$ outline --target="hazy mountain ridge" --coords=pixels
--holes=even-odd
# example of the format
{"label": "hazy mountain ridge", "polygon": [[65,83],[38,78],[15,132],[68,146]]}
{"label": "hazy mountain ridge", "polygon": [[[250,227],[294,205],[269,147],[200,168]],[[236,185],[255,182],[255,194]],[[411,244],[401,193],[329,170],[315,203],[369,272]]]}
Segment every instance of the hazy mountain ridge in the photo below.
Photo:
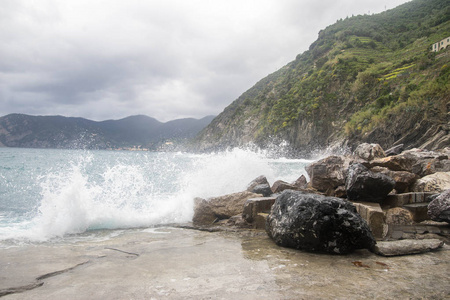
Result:
{"label": "hazy mountain ridge", "polygon": [[58,116],[34,116],[22,114],[10,114],[0,118],[0,146],[13,147],[48,148],[91,149],[103,149],[141,146],[143,148],[156,149],[167,142],[183,143],[187,140],[193,138],[200,131],[210,123],[214,116],[205,117],[201,119],[188,118],[175,120],[163,123],[153,118],[142,115],[128,117],[118,120],[94,121],[82,118]]}
{"label": "hazy mountain ridge", "polygon": [[351,147],[361,142],[378,142],[385,148],[402,142],[407,147],[421,147],[432,148],[448,146],[450,142],[449,132],[450,128],[449,110],[450,106],[450,56],[449,49],[436,53],[430,52],[432,44],[450,36],[450,0],[415,0],[379,14],[358,16],[339,21],[319,32],[318,38],[307,51],[297,56],[295,60],[260,81],[244,93],[212,121],[196,138],[196,149],[204,151],[244,145],[250,141],[262,146],[272,143],[274,139],[288,141],[293,148],[304,151],[336,145],[346,145]]}

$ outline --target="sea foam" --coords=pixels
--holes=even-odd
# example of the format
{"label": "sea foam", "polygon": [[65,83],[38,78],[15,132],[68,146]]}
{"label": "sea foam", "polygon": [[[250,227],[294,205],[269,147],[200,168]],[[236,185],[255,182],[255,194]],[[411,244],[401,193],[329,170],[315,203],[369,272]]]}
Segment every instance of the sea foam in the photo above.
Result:
{"label": "sea foam", "polygon": [[38,204],[29,210],[31,217],[11,225],[11,228],[3,226],[0,231],[0,238],[22,238],[41,241],[70,234],[77,234],[96,229],[117,229],[141,227],[149,227],[160,224],[184,223],[192,220],[193,210],[193,198],[198,197],[207,198],[245,190],[247,184],[258,176],[265,175],[271,183],[277,179],[292,181],[305,173],[303,166],[309,161],[300,160],[268,158],[267,152],[237,149],[209,154],[165,153],[119,153],[103,151],[80,152],[63,168],[54,166],[36,178],[39,182],[40,191]]}

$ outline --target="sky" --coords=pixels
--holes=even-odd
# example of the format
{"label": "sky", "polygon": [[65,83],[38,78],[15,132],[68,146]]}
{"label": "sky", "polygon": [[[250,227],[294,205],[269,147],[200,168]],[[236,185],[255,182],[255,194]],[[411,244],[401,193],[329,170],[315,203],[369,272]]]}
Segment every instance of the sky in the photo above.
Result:
{"label": "sky", "polygon": [[307,49],[317,39],[319,31],[341,19],[354,15],[379,13],[409,1],[402,0],[179,0],[0,0],[0,117],[14,112],[35,115],[59,115],[85,118],[98,121],[143,114],[153,117],[163,122],[183,118],[201,118],[208,115],[217,115],[259,80],[281,68]]}

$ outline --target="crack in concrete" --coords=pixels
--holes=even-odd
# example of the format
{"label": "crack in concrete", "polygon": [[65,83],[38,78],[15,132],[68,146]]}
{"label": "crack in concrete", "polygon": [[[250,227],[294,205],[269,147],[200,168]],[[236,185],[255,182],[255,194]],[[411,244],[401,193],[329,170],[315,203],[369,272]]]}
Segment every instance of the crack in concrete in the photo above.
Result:
{"label": "crack in concrete", "polygon": [[37,277],[35,282],[28,285],[27,285],[16,287],[1,289],[0,290],[0,297],[2,297],[11,294],[20,293],[34,289],[42,286],[44,283],[42,280],[68,272],[82,265],[84,265],[90,262],[89,260],[84,262],[83,262],[76,265],[72,267],[57,271],[48,273]]}
{"label": "crack in concrete", "polygon": [[105,249],[110,250],[116,251],[131,255],[138,256],[136,257],[140,256],[139,254],[131,252],[129,252],[115,248],[107,247],[105,247]]}

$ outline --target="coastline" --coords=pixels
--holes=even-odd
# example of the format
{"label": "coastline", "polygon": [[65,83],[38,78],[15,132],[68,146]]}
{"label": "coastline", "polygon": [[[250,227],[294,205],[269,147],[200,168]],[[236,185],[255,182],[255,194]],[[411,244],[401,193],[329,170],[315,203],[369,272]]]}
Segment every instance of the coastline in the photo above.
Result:
{"label": "coastline", "polygon": [[380,257],[366,250],[358,250],[351,254],[338,256],[311,253],[279,247],[261,230],[245,230],[212,232],[170,227],[105,231],[106,236],[94,238],[15,246],[0,249],[0,293],[12,288],[36,286],[30,290],[5,295],[3,299],[166,299],[313,299],[335,298],[339,299],[394,298],[405,299],[431,298],[440,299],[450,296],[450,282],[444,279],[450,277],[450,246],[446,245],[440,250],[418,255],[391,257]]}

